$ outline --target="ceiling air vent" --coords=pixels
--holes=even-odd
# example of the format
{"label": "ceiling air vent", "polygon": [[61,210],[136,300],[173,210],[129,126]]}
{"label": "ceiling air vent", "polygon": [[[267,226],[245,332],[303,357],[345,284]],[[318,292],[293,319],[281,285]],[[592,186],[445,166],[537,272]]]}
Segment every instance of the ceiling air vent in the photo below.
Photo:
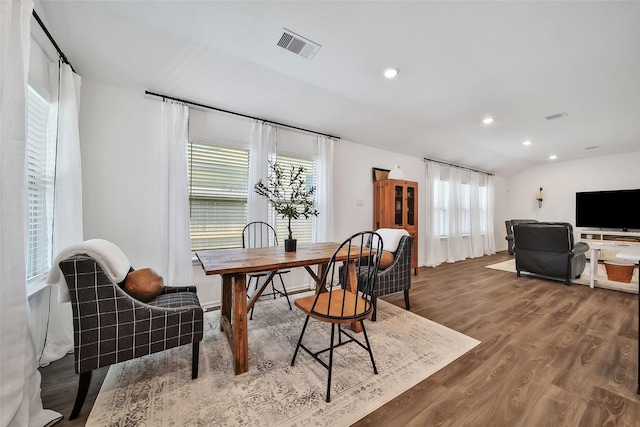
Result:
{"label": "ceiling air vent", "polygon": [[318,52],[321,47],[320,45],[296,34],[287,29],[283,29],[283,32],[277,45],[283,48],[295,53],[308,59],[310,59]]}
{"label": "ceiling air vent", "polygon": [[552,114],[544,117],[548,120],[553,120],[568,116],[566,112],[562,112],[560,113]]}

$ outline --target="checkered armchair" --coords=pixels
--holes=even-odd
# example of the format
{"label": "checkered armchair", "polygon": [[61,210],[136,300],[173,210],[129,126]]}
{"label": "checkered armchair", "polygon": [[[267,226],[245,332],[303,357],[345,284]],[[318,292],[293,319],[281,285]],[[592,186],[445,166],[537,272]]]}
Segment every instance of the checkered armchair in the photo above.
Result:
{"label": "checkered armchair", "polygon": [[379,270],[372,294],[374,310],[372,317],[372,321],[376,321],[377,303],[377,297],[402,291],[404,292],[405,305],[407,310],[410,310],[409,293],[411,286],[411,267],[413,240],[410,235],[401,237],[397,249],[394,254],[394,260],[388,267],[383,270]]}
{"label": "checkered armchair", "polygon": [[[372,321],[376,321],[377,316],[377,297],[402,291],[404,292],[405,306],[407,310],[410,310],[409,292],[411,285],[411,271],[413,239],[405,229],[379,229],[375,231],[382,238],[384,251],[393,253],[393,261],[387,266],[383,266],[383,262],[381,261],[371,295],[372,299],[373,307]],[[359,289],[363,290],[363,279],[359,273]]]}
{"label": "checkered armchair", "polygon": [[75,372],[80,374],[78,392],[70,420],[78,416],[85,399],[91,379],[91,373],[95,369],[187,344],[192,344],[192,379],[197,378],[198,370],[199,343],[203,337],[203,313],[194,286],[184,287],[165,286],[161,294],[146,302],[142,302],[127,294],[121,287],[123,283],[115,283],[95,258],[82,254],[72,256],[61,261],[59,267],[66,281],[72,306],[73,316]]}

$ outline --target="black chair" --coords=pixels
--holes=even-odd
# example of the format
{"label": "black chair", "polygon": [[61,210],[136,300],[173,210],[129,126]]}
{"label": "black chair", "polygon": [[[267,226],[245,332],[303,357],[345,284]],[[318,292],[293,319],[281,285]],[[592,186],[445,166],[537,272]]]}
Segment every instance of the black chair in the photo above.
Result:
{"label": "black chair", "polygon": [[[300,347],[328,370],[326,401],[330,403],[331,380],[334,348],[353,342],[365,349],[370,357],[374,373],[378,373],[363,320],[371,316],[373,311],[372,290],[375,285],[382,246],[382,240],[378,234],[370,231],[355,234],[341,244],[331,258],[320,283],[325,284],[317,290],[316,294],[295,300],[295,305],[307,315],[291,363],[293,367]],[[313,351],[304,345],[302,341],[310,318],[331,324],[330,347],[317,351]],[[359,323],[364,337],[364,343],[343,329],[341,325]],[[341,262],[336,260],[337,255],[344,252],[348,254],[347,261]],[[328,351],[328,362],[323,361],[319,356]],[[336,325],[338,330],[338,343],[335,345]],[[359,283],[362,288],[358,291]],[[343,341],[343,336],[348,338]]]}
{"label": "black chair", "polygon": [[546,277],[564,280],[566,285],[571,285],[571,278],[579,278],[586,266],[586,253],[590,247],[584,242],[574,243],[574,238],[572,224],[566,223],[538,222],[540,223],[522,223],[513,226],[514,234],[514,247],[517,276],[521,277],[521,271],[532,273]]}
{"label": "black chair", "polygon": [[122,289],[123,283],[114,283],[97,260],[86,255],[75,255],[61,261],[59,265],[67,284],[73,312],[75,372],[80,375],[77,397],[69,419],[77,418],[83,405],[90,383],[93,370],[102,367],[188,344],[192,344],[192,380],[198,377],[199,342],[203,339],[203,311],[198,299],[195,286],[181,287],[165,286],[160,294],[146,302],[138,301]]}
{"label": "black chair", "polygon": [[[259,221],[248,223],[244,228],[242,234],[242,238],[243,248],[260,248],[265,247],[278,246],[277,235],[273,227],[269,224]],[[288,294],[281,274],[289,273],[290,270],[278,270],[275,274],[281,281],[282,291],[276,288],[273,282],[273,278],[270,281],[271,289],[271,293],[265,294],[261,296],[271,296],[275,299],[277,295],[285,296],[290,310],[292,309]],[[270,272],[261,272],[259,273],[248,274],[249,278],[247,282],[247,293],[248,299],[252,281],[254,281],[254,291],[257,291],[260,278],[267,276]],[[252,319],[255,306],[251,309],[250,319]],[[266,282],[263,286],[267,286]]]}

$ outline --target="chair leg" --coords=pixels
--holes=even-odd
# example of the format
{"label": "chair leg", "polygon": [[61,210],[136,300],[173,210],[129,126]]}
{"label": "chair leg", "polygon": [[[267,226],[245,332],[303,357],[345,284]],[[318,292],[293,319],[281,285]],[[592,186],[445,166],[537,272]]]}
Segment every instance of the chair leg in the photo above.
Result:
{"label": "chair leg", "polygon": [[410,311],[410,305],[409,294],[409,290],[407,289],[408,290],[404,290],[404,294],[405,304],[406,310]]}
{"label": "chair leg", "polygon": [[83,372],[79,374],[79,382],[77,394],[73,409],[70,415],[69,419],[72,420],[77,418],[80,412],[86,397],[89,387],[91,380],[92,375],[92,371],[87,372]]}
{"label": "chair leg", "polygon": [[[283,288],[284,295],[287,300],[290,311],[292,308],[289,298],[288,293],[285,286],[282,276],[279,272],[278,274]],[[272,281],[272,287],[273,285],[273,279]],[[274,293],[275,295],[275,291],[274,289]]]}
{"label": "chair leg", "polygon": [[330,398],[331,379],[332,373],[333,352],[334,350],[334,342],[335,328],[336,324],[332,322],[331,327],[331,339],[330,346],[328,375],[327,388],[326,398],[326,402],[329,403],[331,399]]}
{"label": "chair leg", "polygon": [[378,371],[376,366],[371,348],[366,331],[363,320],[360,321],[360,322],[362,326],[362,330],[364,335],[366,344],[371,360],[373,366],[374,374],[378,374]]}
{"label": "chair leg", "polygon": [[198,377],[199,365],[199,341],[195,341],[193,342],[192,351],[192,379],[197,379]]}
{"label": "chair leg", "polygon": [[375,322],[377,319],[377,299],[376,295],[371,297],[373,309],[371,320]]}
{"label": "chair leg", "polygon": [[295,350],[291,363],[291,366],[294,366],[295,360],[297,356],[299,348],[300,348],[302,339],[306,329],[309,320],[309,316],[307,315],[306,319]]}

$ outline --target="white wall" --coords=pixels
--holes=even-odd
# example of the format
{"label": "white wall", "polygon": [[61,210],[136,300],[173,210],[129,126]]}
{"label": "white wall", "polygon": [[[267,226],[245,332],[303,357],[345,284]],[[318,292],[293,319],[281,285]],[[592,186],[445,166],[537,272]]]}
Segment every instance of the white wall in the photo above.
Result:
{"label": "white wall", "polygon": [[507,214],[508,210],[509,202],[507,190],[508,186],[506,177],[494,176],[494,226],[495,248],[496,252],[504,251],[507,250],[507,242],[505,238],[506,234],[505,225],[506,220],[510,219]]}
{"label": "white wall", "polygon": [[[160,102],[158,98],[145,96],[143,90],[133,91],[85,80],[82,85],[82,96],[80,118],[80,133],[83,167],[83,201],[85,238],[104,238],[118,244],[127,255],[135,268],[150,267],[161,271],[162,253],[159,236],[160,224],[159,207],[159,153],[158,149]],[[400,165],[407,180],[419,182],[419,239],[424,241],[425,185],[423,159],[394,153],[339,139],[335,144],[334,173],[334,233],[336,240],[341,240],[356,232],[373,227],[373,190],[372,167],[390,169],[396,164]],[[192,109],[190,117],[191,139],[248,147],[252,121],[225,114]],[[203,305],[217,305],[220,297],[220,277],[205,277],[199,264],[194,266],[194,280]],[[278,133],[279,149],[287,153],[313,153],[313,136],[279,129]],[[496,243],[498,247],[502,241],[505,215],[501,214],[508,206],[505,179],[495,176]],[[310,279],[303,269],[286,276],[289,289],[308,287]],[[420,264],[424,258],[424,245],[419,245]]]}
{"label": "white wall", "polygon": [[[640,151],[631,153],[564,162],[551,162],[547,164],[529,168],[510,178],[506,189],[507,203],[505,211],[507,218],[529,218],[544,221],[556,221],[569,222],[575,226],[575,193],[582,191],[592,191],[640,188],[640,174],[638,170],[640,163]],[[535,198],[539,187],[543,187],[544,202],[539,209]]]}

